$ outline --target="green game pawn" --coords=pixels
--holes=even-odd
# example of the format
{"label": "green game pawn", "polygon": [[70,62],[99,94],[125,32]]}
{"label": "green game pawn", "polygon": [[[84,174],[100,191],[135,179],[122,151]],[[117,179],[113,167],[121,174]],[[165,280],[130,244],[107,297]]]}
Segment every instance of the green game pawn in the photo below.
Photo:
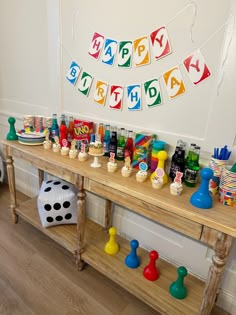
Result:
{"label": "green game pawn", "polygon": [[187,269],[183,266],[182,266],[177,269],[178,276],[177,280],[170,285],[169,290],[170,294],[174,297],[178,299],[184,299],[187,295],[187,290],[184,284],[184,277],[186,277],[188,272],[187,273]]}
{"label": "green game pawn", "polygon": [[16,118],[10,117],[9,116],[8,122],[10,125],[10,129],[8,134],[7,135],[6,139],[9,140],[18,140],[18,137],[16,133],[15,127],[14,125],[16,120],[14,119]]}

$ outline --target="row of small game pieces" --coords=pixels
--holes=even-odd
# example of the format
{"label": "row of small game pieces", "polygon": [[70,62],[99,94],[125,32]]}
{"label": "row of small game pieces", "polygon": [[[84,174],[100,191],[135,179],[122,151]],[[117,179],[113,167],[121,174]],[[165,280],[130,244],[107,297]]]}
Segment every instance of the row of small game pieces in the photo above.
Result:
{"label": "row of small game pieces", "polygon": [[[184,283],[184,279],[187,275],[187,270],[184,266],[180,266],[177,270],[178,277],[176,281],[172,282],[169,287],[169,291],[172,296],[178,299],[184,299],[187,295],[187,289]],[[159,256],[158,252],[154,250],[149,253],[150,260],[149,264],[143,269],[143,275],[147,280],[151,281],[155,281],[159,279],[160,275],[159,269],[156,265],[156,261],[158,260]],[[141,261],[140,263],[140,258],[137,253],[139,245],[138,241],[134,239],[130,243],[131,251],[126,257],[124,262],[127,267],[134,269],[140,267]],[[114,255],[118,253],[121,248],[116,240],[117,231],[115,227],[111,227],[109,230],[109,239],[104,248],[105,253],[110,255]]]}

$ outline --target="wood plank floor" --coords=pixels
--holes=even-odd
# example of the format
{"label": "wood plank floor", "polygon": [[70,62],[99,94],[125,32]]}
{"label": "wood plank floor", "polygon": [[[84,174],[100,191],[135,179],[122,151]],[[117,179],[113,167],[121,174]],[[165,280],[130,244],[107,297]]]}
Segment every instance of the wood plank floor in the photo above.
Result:
{"label": "wood plank floor", "polygon": [[[0,315],[31,315],[35,314],[40,315],[74,315],[78,314],[87,315],[104,315],[108,314],[133,315],[144,315],[159,314],[152,309],[89,266],[86,266],[85,270],[81,272],[76,271],[74,262],[74,258],[70,253],[36,229],[22,219],[15,226],[12,222],[10,213],[8,209],[9,199],[9,195],[7,185],[0,183]],[[226,314],[216,307],[212,315],[221,315]],[[28,197],[20,193],[17,193],[18,200],[26,200]]]}

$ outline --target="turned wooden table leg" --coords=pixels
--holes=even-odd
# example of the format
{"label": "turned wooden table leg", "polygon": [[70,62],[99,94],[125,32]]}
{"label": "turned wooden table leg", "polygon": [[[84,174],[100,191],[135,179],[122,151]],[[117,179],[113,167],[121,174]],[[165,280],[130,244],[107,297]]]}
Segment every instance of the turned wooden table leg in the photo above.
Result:
{"label": "turned wooden table leg", "polygon": [[85,197],[86,195],[84,190],[83,185],[84,178],[80,176],[78,186],[79,190],[78,195],[78,199],[77,203],[78,213],[77,233],[77,239],[78,247],[75,251],[76,264],[79,271],[83,270],[84,265],[84,261],[82,259],[82,254],[84,251],[84,246],[85,248],[84,241],[85,221],[86,220],[85,209]]}
{"label": "turned wooden table leg", "polygon": [[38,173],[39,183],[39,188],[40,188],[44,179],[44,171],[40,169],[38,169]]}
{"label": "turned wooden table leg", "polygon": [[107,231],[112,225],[112,201],[106,199],[105,204],[105,230]]}
{"label": "turned wooden table leg", "polygon": [[232,246],[233,238],[230,236],[220,232],[218,232],[217,237],[214,248],[215,254],[212,258],[212,263],[209,269],[208,277],[206,283],[203,295],[203,299],[202,304],[200,310],[200,315],[209,315],[213,307],[219,292],[219,286],[220,280],[222,275]]}
{"label": "turned wooden table leg", "polygon": [[17,223],[18,219],[18,216],[15,211],[16,207],[16,198],[15,179],[15,174],[14,169],[13,160],[12,156],[7,156],[6,160],[7,168],[8,181],[10,196],[10,207],[12,215],[13,221],[15,223]]}

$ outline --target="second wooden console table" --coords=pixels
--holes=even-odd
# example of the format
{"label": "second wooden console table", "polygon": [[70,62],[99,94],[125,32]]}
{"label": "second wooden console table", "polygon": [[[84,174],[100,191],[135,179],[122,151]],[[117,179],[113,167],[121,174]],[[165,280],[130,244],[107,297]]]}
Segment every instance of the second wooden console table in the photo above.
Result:
{"label": "second wooden console table", "polygon": [[[101,272],[161,313],[171,315],[195,314],[208,315],[211,311],[218,293],[220,279],[223,273],[231,248],[233,239],[236,235],[236,211],[215,201],[213,208],[206,210],[197,209],[189,203],[189,199],[194,190],[186,187],[182,195],[178,197],[172,196],[169,192],[169,184],[157,191],[152,189],[150,181],[140,184],[135,180],[135,171],[131,178],[122,178],[120,170],[124,163],[119,163],[119,169],[115,174],[108,173],[106,166],[107,158],[101,157],[102,167],[95,169],[90,166],[92,159],[83,163],[55,153],[50,150],[44,150],[42,146],[28,146],[20,144],[16,141],[10,141],[2,140],[7,166],[10,195],[10,206],[15,224],[20,216],[71,252],[75,254],[78,267],[81,271],[85,262]],[[169,284],[176,279],[176,267],[160,259],[158,261],[158,267],[161,272],[160,278],[154,282],[147,281],[142,274],[142,270],[149,262],[148,252],[140,247],[138,253],[141,258],[141,266],[133,270],[127,268],[123,261],[130,250],[129,241],[122,237],[118,236],[118,241],[120,245],[120,252],[112,257],[104,252],[104,246],[108,239],[107,229],[112,225],[112,206],[113,202],[176,231],[214,247],[215,253],[212,260],[207,281],[204,283],[195,277],[188,275],[185,282],[188,289],[188,297],[183,300],[176,300],[169,293]],[[78,199],[78,225],[64,225],[52,227],[45,229],[41,225],[37,209],[37,197],[18,205],[16,200],[15,179],[13,158],[17,158],[29,163],[39,170],[39,185],[43,181],[44,171],[74,184],[79,188]],[[105,228],[87,218],[85,208],[86,190],[105,199]]]}

